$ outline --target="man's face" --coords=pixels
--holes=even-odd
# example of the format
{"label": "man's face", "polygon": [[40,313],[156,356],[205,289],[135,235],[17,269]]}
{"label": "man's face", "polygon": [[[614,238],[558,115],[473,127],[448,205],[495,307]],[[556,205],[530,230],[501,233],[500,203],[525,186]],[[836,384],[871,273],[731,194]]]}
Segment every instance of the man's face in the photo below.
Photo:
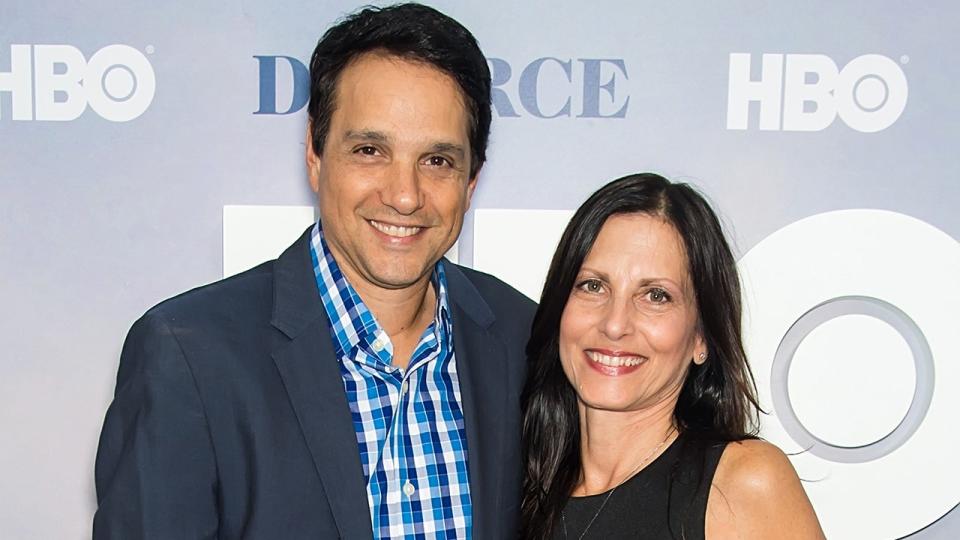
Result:
{"label": "man's face", "polygon": [[339,265],[354,286],[372,285],[381,289],[401,289],[427,280],[434,265],[457,239],[477,178],[469,178],[470,152],[467,115],[463,97],[457,84],[450,76],[429,65],[379,53],[368,53],[355,60],[342,71],[337,85],[334,108],[325,144],[318,157],[313,151],[308,133],[307,156],[310,182],[319,199],[319,211],[326,240]]}

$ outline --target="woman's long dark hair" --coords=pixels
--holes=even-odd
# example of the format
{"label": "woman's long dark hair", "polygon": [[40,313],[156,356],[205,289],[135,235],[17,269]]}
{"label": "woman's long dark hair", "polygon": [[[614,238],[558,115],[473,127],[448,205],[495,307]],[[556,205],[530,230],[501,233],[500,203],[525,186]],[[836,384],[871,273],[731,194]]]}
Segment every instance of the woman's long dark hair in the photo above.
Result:
{"label": "woman's long dark hair", "polygon": [[701,436],[722,441],[742,440],[756,433],[759,409],[753,377],[748,365],[741,338],[741,294],[736,262],[725,239],[719,220],[704,198],[686,184],[673,183],[656,174],[642,173],[617,179],[598,190],[577,210],[564,232],[550,266],[526,351],[529,363],[528,379],[522,396],[525,476],[522,497],[521,538],[548,539],[581,474],[580,433],[576,393],[565,376],[558,356],[560,319],[582,264],[607,219],[614,215],[642,213],[662,218],[677,230],[684,246],[699,315],[698,321],[707,349],[707,360],[699,366],[692,361],[674,411],[674,421],[680,432],[695,432]]}

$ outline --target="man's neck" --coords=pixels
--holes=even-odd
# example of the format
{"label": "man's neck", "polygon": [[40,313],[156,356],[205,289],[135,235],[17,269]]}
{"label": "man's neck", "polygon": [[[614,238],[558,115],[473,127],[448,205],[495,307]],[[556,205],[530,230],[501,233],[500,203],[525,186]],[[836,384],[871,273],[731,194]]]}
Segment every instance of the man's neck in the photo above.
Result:
{"label": "man's neck", "polygon": [[393,348],[393,365],[405,369],[408,365],[411,357],[421,336],[433,319],[437,294],[428,277],[415,286],[401,289],[384,289],[375,287],[361,280],[360,286],[353,286],[383,329],[390,337]]}
{"label": "man's neck", "polygon": [[373,314],[379,324],[392,338],[421,326],[419,323],[426,321],[418,331],[417,336],[428,326],[433,317],[436,295],[429,276],[425,277],[412,286],[398,289],[388,289],[375,286],[360,278],[351,276],[345,271],[348,280],[360,296],[366,306]]}
{"label": "man's neck", "polygon": [[405,369],[422,334],[434,318],[437,293],[432,285],[431,274],[426,274],[409,286],[397,288],[390,288],[373,283],[354,268],[342,257],[337,257],[336,249],[328,243],[328,247],[347,281],[358,294],[367,308],[373,315],[382,329],[387,333],[393,346],[393,365]]}

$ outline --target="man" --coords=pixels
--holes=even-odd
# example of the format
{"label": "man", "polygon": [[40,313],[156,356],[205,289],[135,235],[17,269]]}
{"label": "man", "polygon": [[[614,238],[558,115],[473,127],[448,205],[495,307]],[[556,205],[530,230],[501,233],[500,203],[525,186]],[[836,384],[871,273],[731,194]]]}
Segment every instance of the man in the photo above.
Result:
{"label": "man", "polygon": [[310,183],[318,195],[320,220],[275,261],[159,304],[134,324],[123,348],[114,402],[107,413],[97,458],[96,478],[99,507],[93,523],[95,538],[509,538],[515,534],[519,487],[519,395],[524,375],[524,348],[534,304],[495,278],[440,260],[458,236],[484,157],[490,122],[490,81],[485,59],[467,29],[431,8],[408,3],[383,9],[368,8],[328,30],[312,57],[307,156]]}

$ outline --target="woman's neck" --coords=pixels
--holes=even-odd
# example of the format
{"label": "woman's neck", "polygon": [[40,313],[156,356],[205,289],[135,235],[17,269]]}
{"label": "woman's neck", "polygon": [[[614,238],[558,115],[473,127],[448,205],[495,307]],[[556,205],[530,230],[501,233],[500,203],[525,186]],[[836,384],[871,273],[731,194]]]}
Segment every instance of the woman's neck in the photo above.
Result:
{"label": "woman's neck", "polygon": [[574,495],[581,496],[606,492],[627,480],[652,462],[676,437],[673,415],[674,401],[668,400],[652,408],[636,411],[606,411],[587,408],[581,404],[580,411],[581,445],[581,478],[574,491]]}

